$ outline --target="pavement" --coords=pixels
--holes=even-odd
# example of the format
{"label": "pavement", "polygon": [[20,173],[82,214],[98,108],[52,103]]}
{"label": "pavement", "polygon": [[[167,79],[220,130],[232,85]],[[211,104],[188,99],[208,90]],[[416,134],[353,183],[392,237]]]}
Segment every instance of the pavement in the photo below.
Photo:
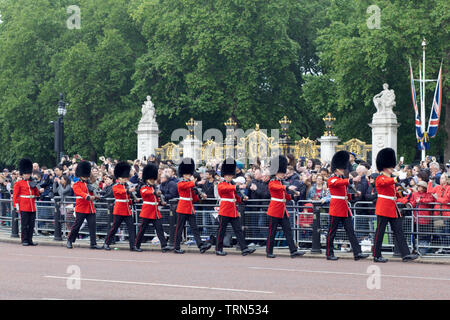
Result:
{"label": "pavement", "polygon": [[[450,255],[429,255],[427,256],[422,256],[415,260],[408,263],[439,264],[443,264],[450,265]],[[66,247],[66,240],[60,241],[56,241],[53,236],[35,235],[32,240],[40,245],[47,246]],[[20,244],[20,238],[12,238],[8,232],[0,232],[0,242]],[[305,252],[304,257],[315,259],[325,259],[325,251],[323,248],[321,253],[311,253],[309,249],[299,249]],[[114,250],[129,250],[129,246],[128,241],[121,241],[110,246]],[[90,244],[89,242],[89,238],[85,239],[77,239],[73,246],[75,248],[88,248]],[[154,245],[147,242],[142,244],[141,248],[146,251],[155,251],[160,252],[160,245]],[[341,259],[348,259],[353,260],[353,254],[350,252],[344,252],[335,250],[335,255]],[[182,244],[181,248],[187,252],[199,253],[199,250],[196,245],[190,245]],[[275,248],[273,253],[277,256],[289,256],[289,252],[288,248]],[[401,258],[395,257],[394,258],[390,252],[383,252],[383,256],[392,261],[402,262]],[[257,247],[254,256],[266,256],[265,247]],[[234,248],[223,248],[228,254],[241,255],[241,251]],[[214,254],[214,246],[204,254]],[[103,239],[97,239],[97,245],[103,245],[104,241]],[[372,261],[370,256],[368,260]]]}
{"label": "pavement", "polygon": [[[450,300],[450,269],[447,265],[412,263],[404,263],[394,259],[384,264],[374,264],[371,259],[355,261],[344,257],[337,261],[326,261],[322,255],[317,256],[309,255],[292,259],[282,252],[274,259],[266,259],[260,252],[243,257],[237,254],[231,254],[225,257],[217,256],[211,251],[201,255],[194,247],[182,255],[158,252],[148,246],[144,252],[131,252],[119,243],[121,249],[111,251],[87,249],[82,241],[73,250],[63,248],[61,242],[39,240],[39,245],[35,247],[25,247],[18,244],[15,238],[10,243],[0,242],[0,300],[7,300],[109,300],[189,300],[180,304],[202,306],[203,300],[215,300],[224,313],[227,305],[266,304],[268,300],[281,300],[284,304],[288,300],[366,300],[429,299]],[[169,306],[181,315],[183,311],[176,306]]]}

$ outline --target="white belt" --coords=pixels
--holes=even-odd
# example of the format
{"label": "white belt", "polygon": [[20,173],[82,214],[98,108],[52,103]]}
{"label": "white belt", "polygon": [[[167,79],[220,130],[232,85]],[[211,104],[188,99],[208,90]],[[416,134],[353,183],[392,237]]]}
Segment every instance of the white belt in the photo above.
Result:
{"label": "white belt", "polygon": [[129,200],[123,199],[117,199],[114,201],[118,202],[122,202],[127,203],[129,202]]}
{"label": "white belt", "polygon": [[236,199],[222,198],[219,200],[221,201],[236,202]]}
{"label": "white belt", "polygon": [[33,195],[20,195],[20,197],[24,198],[28,198],[31,199],[36,197]]}
{"label": "white belt", "polygon": [[383,198],[391,200],[394,200],[394,202],[397,198],[396,197],[388,196],[380,194],[378,194],[379,199],[380,198]]}
{"label": "white belt", "polygon": [[272,201],[285,202],[286,202],[286,199],[273,198],[269,199]]}
{"label": "white belt", "polygon": [[178,198],[181,200],[192,201],[193,199],[192,198],[180,197]]}
{"label": "white belt", "polygon": [[335,199],[346,200],[349,198],[346,196],[337,196],[331,195],[331,199]]}
{"label": "white belt", "polygon": [[77,199],[83,199],[83,197],[79,196],[74,197]]}
{"label": "white belt", "polygon": [[143,201],[143,204],[152,205],[158,205],[158,202],[151,202]]}

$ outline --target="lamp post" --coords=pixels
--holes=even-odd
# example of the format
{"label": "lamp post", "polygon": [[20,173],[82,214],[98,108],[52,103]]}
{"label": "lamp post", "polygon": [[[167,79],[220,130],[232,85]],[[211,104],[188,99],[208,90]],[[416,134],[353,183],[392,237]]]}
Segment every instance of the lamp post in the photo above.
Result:
{"label": "lamp post", "polygon": [[291,139],[288,133],[289,127],[292,121],[288,119],[286,115],[279,121],[282,131],[280,142],[283,149],[283,155],[285,155],[285,156],[289,153],[291,153],[290,147],[291,143]]}
{"label": "lamp post", "polygon": [[58,103],[58,107],[57,111],[59,116],[58,121],[54,123],[55,127],[55,151],[57,154],[57,163],[59,164],[61,160],[64,153],[64,123],[63,119],[67,112],[66,107],[68,104],[64,102],[62,93],[60,93],[60,99]]}

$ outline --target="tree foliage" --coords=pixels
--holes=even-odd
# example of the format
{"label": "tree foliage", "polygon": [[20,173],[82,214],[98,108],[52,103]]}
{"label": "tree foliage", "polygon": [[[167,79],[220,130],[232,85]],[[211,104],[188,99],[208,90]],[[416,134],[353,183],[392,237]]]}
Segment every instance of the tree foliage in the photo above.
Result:
{"label": "tree foliage", "polygon": [[[0,0],[0,10],[3,22],[0,27],[0,163],[14,165],[20,157],[27,156],[47,165],[54,165],[53,129],[49,122],[57,119],[57,102],[61,91],[70,104],[65,119],[65,151],[96,160],[99,154],[128,160],[136,157],[136,131],[140,115],[140,107],[146,96],[151,95],[156,107],[157,120],[161,129],[160,144],[167,143],[174,128],[184,128],[189,117],[203,121],[203,128],[224,128],[223,123],[231,116],[244,131],[260,124],[261,128],[279,128],[278,121],[286,114],[292,121],[291,136],[297,139],[303,136],[315,139],[323,133],[323,118],[329,111],[337,118],[335,131],[343,141],[355,137],[370,143],[371,137],[368,125],[374,112],[372,97],[381,90],[385,81],[395,90],[397,105],[394,109],[401,124],[398,137],[399,152],[409,160],[414,159],[416,147],[409,83],[408,60],[412,60],[417,75],[417,64],[421,57],[421,39],[427,38],[427,78],[435,76],[443,58],[445,87],[441,127],[437,138],[433,140],[431,153],[442,154],[447,137],[442,127],[450,121],[444,110],[448,107],[449,5],[446,0],[414,1],[386,0],[256,0],[252,1],[234,0],[43,0]],[[381,29],[369,29],[367,8],[374,3],[381,8]],[[70,4],[81,8],[81,29],[68,29],[66,24]],[[428,114],[434,87],[430,83],[427,88]]]}

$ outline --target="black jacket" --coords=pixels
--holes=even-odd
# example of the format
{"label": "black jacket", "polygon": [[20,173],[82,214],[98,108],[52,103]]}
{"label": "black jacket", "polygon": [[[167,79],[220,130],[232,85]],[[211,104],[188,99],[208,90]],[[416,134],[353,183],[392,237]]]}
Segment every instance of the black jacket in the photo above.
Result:
{"label": "black jacket", "polygon": [[172,178],[171,178],[165,182],[160,184],[160,189],[165,198],[166,202],[167,202],[172,199],[177,198],[178,198],[178,192],[177,185],[178,179],[174,177]]}

